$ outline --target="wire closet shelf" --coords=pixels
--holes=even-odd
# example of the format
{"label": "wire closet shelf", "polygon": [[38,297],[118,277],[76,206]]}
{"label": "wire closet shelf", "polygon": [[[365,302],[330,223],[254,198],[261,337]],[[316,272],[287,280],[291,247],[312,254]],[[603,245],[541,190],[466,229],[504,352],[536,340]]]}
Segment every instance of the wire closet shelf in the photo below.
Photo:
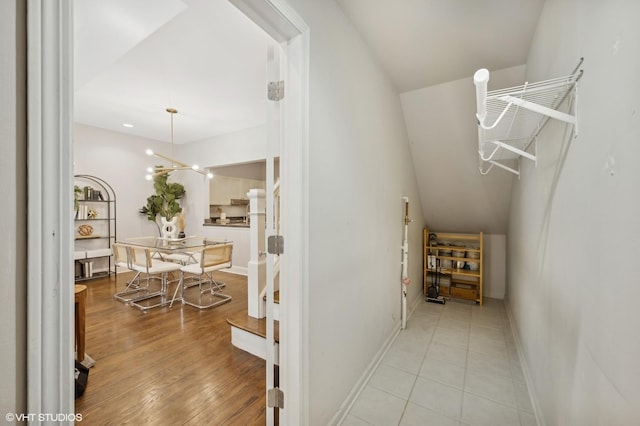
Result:
{"label": "wire closet shelf", "polygon": [[[577,135],[577,84],[583,72],[580,67],[584,59],[582,57],[573,72],[569,75],[535,83],[526,83],[520,86],[491,91],[487,91],[487,84],[489,80],[489,71],[485,69],[478,70],[473,77],[476,89],[478,136],[479,169],[481,174],[486,175],[495,166],[520,176],[520,159],[523,157],[536,163],[537,159],[537,136],[550,118],[565,122],[573,126],[574,137]],[[568,113],[559,110],[568,97]]]}

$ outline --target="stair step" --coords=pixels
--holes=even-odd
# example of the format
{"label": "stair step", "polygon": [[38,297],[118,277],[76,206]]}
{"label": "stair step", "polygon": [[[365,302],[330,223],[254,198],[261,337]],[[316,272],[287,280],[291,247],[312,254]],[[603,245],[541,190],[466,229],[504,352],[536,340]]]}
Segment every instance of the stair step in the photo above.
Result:
{"label": "stair step", "polygon": [[[245,315],[239,315],[232,318],[227,318],[227,323],[232,326],[245,331],[256,335],[266,339],[266,318],[259,319]],[[276,343],[279,343],[279,321],[274,321],[274,339]]]}
{"label": "stair step", "polygon": [[[266,352],[267,348],[266,341],[266,327],[267,323],[266,319],[259,319],[251,317],[247,315],[243,316],[240,315],[233,318],[227,318],[227,321],[231,328],[231,342],[234,346],[262,359],[266,359],[267,356]],[[279,324],[277,320],[274,323],[274,335],[275,343],[274,364],[279,365]]]}

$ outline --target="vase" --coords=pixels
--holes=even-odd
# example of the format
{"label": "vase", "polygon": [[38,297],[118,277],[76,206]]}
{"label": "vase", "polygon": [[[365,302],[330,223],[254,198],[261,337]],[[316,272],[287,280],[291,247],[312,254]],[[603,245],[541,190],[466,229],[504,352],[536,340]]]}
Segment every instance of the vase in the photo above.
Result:
{"label": "vase", "polygon": [[177,220],[176,216],[169,221],[165,217],[161,217],[162,226],[161,230],[161,234],[163,238],[176,239],[178,235],[178,229],[176,225]]}

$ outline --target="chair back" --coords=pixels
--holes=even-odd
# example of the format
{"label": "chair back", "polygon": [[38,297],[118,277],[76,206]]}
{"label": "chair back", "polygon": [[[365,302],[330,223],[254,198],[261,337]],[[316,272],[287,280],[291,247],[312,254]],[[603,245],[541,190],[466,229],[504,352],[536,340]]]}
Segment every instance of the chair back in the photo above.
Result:
{"label": "chair back", "polygon": [[200,262],[200,267],[203,269],[227,263],[231,266],[232,259],[233,243],[224,243],[208,246],[202,250]]}
{"label": "chair back", "polygon": [[143,247],[133,246],[129,246],[129,248],[131,259],[131,264],[149,270],[152,266],[151,254],[150,249]]}
{"label": "chair back", "polygon": [[112,250],[116,264],[121,265],[125,265],[125,263],[130,270],[131,268],[131,261],[129,253],[129,249],[128,246],[120,243],[112,243]]}

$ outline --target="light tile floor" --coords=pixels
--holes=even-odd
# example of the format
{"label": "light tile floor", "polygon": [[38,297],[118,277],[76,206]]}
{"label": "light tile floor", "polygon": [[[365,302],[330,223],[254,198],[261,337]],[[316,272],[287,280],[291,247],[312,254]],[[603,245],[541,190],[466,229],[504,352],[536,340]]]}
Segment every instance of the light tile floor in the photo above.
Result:
{"label": "light tile floor", "polygon": [[407,328],[400,332],[350,411],[342,426],[374,425],[379,426],[397,425],[442,426],[532,426],[537,425],[504,306],[502,300],[486,299],[483,307],[449,300],[445,305],[421,302],[407,321]]}

